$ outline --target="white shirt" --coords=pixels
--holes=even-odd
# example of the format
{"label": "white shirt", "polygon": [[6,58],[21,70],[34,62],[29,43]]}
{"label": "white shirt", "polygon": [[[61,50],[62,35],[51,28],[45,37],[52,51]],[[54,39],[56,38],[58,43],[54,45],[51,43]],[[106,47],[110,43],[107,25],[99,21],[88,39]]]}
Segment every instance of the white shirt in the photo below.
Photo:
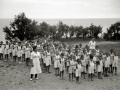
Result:
{"label": "white shirt", "polygon": [[95,40],[94,42],[92,41],[90,41],[89,44],[90,49],[95,49],[96,44]]}

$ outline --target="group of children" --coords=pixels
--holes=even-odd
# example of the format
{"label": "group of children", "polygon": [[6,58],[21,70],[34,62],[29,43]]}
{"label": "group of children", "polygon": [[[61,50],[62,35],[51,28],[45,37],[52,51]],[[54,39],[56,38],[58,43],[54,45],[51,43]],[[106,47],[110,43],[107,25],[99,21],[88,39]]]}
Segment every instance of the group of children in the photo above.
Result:
{"label": "group of children", "polygon": [[40,61],[42,66],[43,66],[42,70],[47,73],[51,73],[50,70],[51,67],[49,66],[53,65],[55,70],[55,76],[60,76],[61,81],[62,80],[66,79],[64,77],[65,70],[68,74],[70,82],[71,81],[73,81],[76,76],[76,83],[80,83],[80,78],[86,78],[86,74],[88,74],[88,80],[91,81],[89,80],[93,81],[93,75],[94,77],[96,72],[98,75],[98,79],[102,79],[102,74],[106,77],[108,77],[108,73],[114,74],[115,72],[115,76],[117,74],[118,60],[119,58],[115,51],[112,49],[111,48],[110,52],[107,52],[100,50],[99,46],[95,46],[97,47],[94,49],[90,49],[88,45],[87,45],[83,48],[82,44],[76,45],[68,45],[65,43],[60,42],[56,41],[55,42],[51,41],[42,41],[38,40],[34,42],[32,42],[28,41],[15,43],[17,42],[11,42],[13,43],[6,42],[6,44],[3,44],[3,42],[1,42],[0,47],[0,59],[3,60],[3,59],[8,61],[9,59],[13,59],[13,60],[15,63],[18,59],[19,64],[26,60],[26,66],[30,65],[29,63],[31,60],[31,52],[33,52],[33,46],[37,46],[37,51],[40,52],[41,57]]}

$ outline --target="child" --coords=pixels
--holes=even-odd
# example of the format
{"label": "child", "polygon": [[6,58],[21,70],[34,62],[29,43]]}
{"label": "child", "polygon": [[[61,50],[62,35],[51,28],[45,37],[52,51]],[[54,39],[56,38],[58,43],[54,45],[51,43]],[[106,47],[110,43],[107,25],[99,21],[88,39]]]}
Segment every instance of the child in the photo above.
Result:
{"label": "child", "polygon": [[69,66],[70,64],[69,69],[69,81],[73,81],[74,79],[73,80],[74,76],[74,69],[75,63],[74,65],[73,55],[71,55],[70,57]]}
{"label": "child", "polygon": [[11,42],[9,50],[9,55],[11,59],[12,57],[12,50],[13,44]]}
{"label": "child", "polygon": [[55,74],[57,77],[59,74],[59,68],[60,60],[59,51],[56,51],[55,60],[54,62]]}
{"label": "child", "polygon": [[94,65],[94,72],[97,72],[97,63],[96,63],[98,58],[95,54],[93,57]]}
{"label": "child", "polygon": [[[23,42],[22,49],[22,60],[25,61],[26,55],[25,57],[26,46]],[[29,46],[29,45],[30,44],[26,45]]]}
{"label": "child", "polygon": [[19,64],[20,62],[21,64],[22,52],[21,41],[20,43],[19,41],[18,45],[17,49],[18,47],[18,53],[17,51],[18,57]]}
{"label": "child", "polygon": [[88,82],[91,76],[91,81],[93,81],[94,68],[94,64],[93,57],[94,56],[90,55],[90,60],[88,64],[89,67],[88,68],[89,72],[88,70]]}
{"label": "child", "polygon": [[103,67],[102,55],[99,55],[98,57],[99,61],[98,66],[98,79],[102,79],[101,74]]}
{"label": "child", "polygon": [[51,56],[50,49],[49,45],[47,45],[47,49],[46,56],[46,68],[48,73],[50,73],[51,60]]}
{"label": "child", "polygon": [[107,75],[108,72],[108,70],[110,63],[109,65],[110,59],[110,57],[108,53],[107,53],[106,57],[107,56],[105,60],[105,75],[103,76],[108,77],[108,73]]}
{"label": "child", "polygon": [[4,47],[5,47],[2,41],[1,42],[1,55],[2,61],[4,58]]}
{"label": "child", "polygon": [[67,56],[66,65],[67,70],[66,68],[66,70],[68,74],[70,63],[69,64],[70,59],[70,56]]}
{"label": "child", "polygon": [[0,60],[2,60],[2,48],[0,43]]}
{"label": "child", "polygon": [[[28,43],[26,45],[25,56],[26,62],[26,66],[30,65],[29,64],[30,58],[30,53],[31,49]],[[24,49],[25,49],[25,48],[24,47]]]}
{"label": "child", "polygon": [[77,60],[75,56],[73,56],[74,64],[73,68],[74,66],[74,78],[75,76],[76,68]]}
{"label": "child", "polygon": [[96,46],[95,50],[96,48],[96,55],[98,56],[100,52],[99,47],[100,46]]}
{"label": "child", "polygon": [[17,48],[18,50],[16,43],[14,43],[12,51],[13,57],[14,62],[16,62],[17,58]]}
{"label": "child", "polygon": [[105,66],[106,56],[105,51],[102,55],[103,60],[102,58],[103,66],[103,75],[105,75]]}
{"label": "child", "polygon": [[5,59],[7,62],[8,60],[8,52],[9,46],[7,42],[4,49]]}
{"label": "child", "polygon": [[110,51],[110,59],[109,72],[112,73],[113,73],[113,68],[112,64],[114,59],[114,50],[112,48]]}
{"label": "child", "polygon": [[80,59],[77,59],[76,70],[76,83],[79,84],[80,83],[79,79],[81,76],[81,63]]}
{"label": "child", "polygon": [[43,60],[43,63],[45,71],[47,71],[46,66],[46,60],[47,54],[46,56],[47,52],[47,46],[45,44],[43,47],[44,51],[43,52],[43,58],[42,56]]}
{"label": "child", "polygon": [[116,54],[115,52],[115,54],[113,64],[112,63],[113,69],[113,74],[115,69],[115,75],[117,75],[117,71],[118,63],[118,56]]}
{"label": "child", "polygon": [[82,72],[81,78],[83,74],[85,80],[85,78],[86,66],[86,62],[83,55],[82,54],[80,59],[81,61],[81,74]]}
{"label": "child", "polygon": [[64,76],[65,64],[64,55],[65,54],[61,53],[60,64],[59,65],[60,75],[60,79],[63,79],[64,81]]}

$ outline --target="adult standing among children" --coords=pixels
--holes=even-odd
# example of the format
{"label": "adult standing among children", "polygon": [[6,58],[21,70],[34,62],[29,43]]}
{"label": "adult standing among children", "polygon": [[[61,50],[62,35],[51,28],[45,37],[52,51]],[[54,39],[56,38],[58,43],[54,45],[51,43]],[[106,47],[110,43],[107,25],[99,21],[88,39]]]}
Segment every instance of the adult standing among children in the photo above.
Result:
{"label": "adult standing among children", "polygon": [[42,72],[40,64],[40,61],[41,57],[40,52],[37,51],[37,46],[34,46],[33,48],[33,52],[31,54],[32,63],[32,67],[30,72],[31,76],[31,80],[30,78],[31,82],[33,79],[33,75],[35,75],[35,79],[37,80],[38,79],[37,74],[43,73]]}
{"label": "adult standing among children", "polygon": [[92,50],[93,48],[94,50],[96,46],[96,42],[94,36],[91,41],[90,41],[88,45],[90,46],[88,47]]}

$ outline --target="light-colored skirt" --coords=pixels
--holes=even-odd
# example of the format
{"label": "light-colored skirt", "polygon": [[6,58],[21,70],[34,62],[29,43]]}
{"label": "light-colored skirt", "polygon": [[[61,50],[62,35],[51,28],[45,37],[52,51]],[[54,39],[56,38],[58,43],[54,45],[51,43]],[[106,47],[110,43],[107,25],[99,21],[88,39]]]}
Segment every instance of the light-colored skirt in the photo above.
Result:
{"label": "light-colored skirt", "polygon": [[17,56],[18,54],[17,55],[17,50],[14,50],[13,48],[12,52],[13,56]]}
{"label": "light-colored skirt", "polygon": [[65,65],[63,64],[59,64],[59,70],[61,71],[65,71]]}
{"label": "light-colored skirt", "polygon": [[46,66],[48,66],[52,64],[51,61],[51,57],[46,57],[45,63],[46,61]]}
{"label": "light-colored skirt", "polygon": [[74,73],[75,69],[74,71],[74,66],[69,66],[69,73]]}
{"label": "light-colored skirt", "polygon": [[30,58],[30,51],[26,51],[25,54],[25,58]]}
{"label": "light-colored skirt", "polygon": [[22,50],[21,50],[17,52],[18,57],[22,57]]}
{"label": "light-colored skirt", "polygon": [[118,61],[116,61],[114,60],[112,64],[112,67],[118,67]]}
{"label": "light-colored skirt", "polygon": [[33,63],[34,65],[31,69],[30,74],[38,74],[42,73],[41,66],[40,65],[39,58],[35,59],[33,59]]}
{"label": "light-colored skirt", "polygon": [[58,68],[60,64],[59,60],[55,60],[54,63],[54,68]]}
{"label": "light-colored skirt", "polygon": [[81,69],[76,69],[75,73],[76,77],[81,77]]}

